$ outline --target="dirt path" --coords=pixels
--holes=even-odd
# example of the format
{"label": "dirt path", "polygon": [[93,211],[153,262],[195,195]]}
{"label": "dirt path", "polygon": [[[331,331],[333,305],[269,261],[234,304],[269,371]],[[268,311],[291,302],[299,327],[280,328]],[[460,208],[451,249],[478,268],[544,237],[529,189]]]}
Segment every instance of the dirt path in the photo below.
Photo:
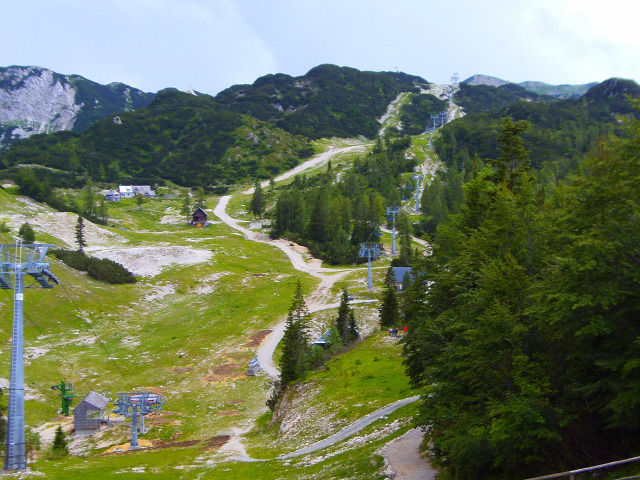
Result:
{"label": "dirt path", "polygon": [[255,459],[245,454],[241,456],[230,458],[233,460],[244,462],[264,462],[274,460],[284,460],[301,456],[323,449],[343,441],[378,420],[388,415],[405,406],[418,400],[421,396],[414,396],[399,400],[377,410],[365,416],[353,423],[347,426],[337,433],[317,442],[313,443],[293,452],[283,454],[271,459]]}
{"label": "dirt path", "polygon": [[[288,171],[276,177],[273,181],[277,182],[291,178],[300,173],[328,162],[331,158],[337,155],[352,152],[361,151],[365,151],[367,145],[356,145],[352,146],[337,148],[331,147],[325,152],[319,154]],[[254,190],[254,186],[241,193],[246,194],[253,194]],[[269,181],[265,181],[260,184],[264,188],[269,185]]]}
{"label": "dirt path", "polygon": [[388,443],[382,450],[382,454],[388,462],[390,468],[396,476],[392,477],[396,480],[434,480],[438,471],[432,468],[428,461],[421,456],[419,449],[422,439],[422,433],[420,428],[415,428]]}
{"label": "dirt path", "polygon": [[317,451],[340,442],[346,439],[357,432],[370,425],[382,417],[386,416],[403,407],[418,400],[420,397],[419,395],[396,401],[369,414],[344,428],[339,432],[320,441],[316,442],[294,452],[278,456],[279,459],[287,459],[296,457]]}

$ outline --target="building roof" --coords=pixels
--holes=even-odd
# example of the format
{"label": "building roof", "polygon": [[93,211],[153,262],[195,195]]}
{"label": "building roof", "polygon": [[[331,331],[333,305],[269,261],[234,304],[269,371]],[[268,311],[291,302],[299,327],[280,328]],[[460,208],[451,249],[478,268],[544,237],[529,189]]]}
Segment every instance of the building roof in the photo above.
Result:
{"label": "building roof", "polygon": [[194,211],[192,215],[193,216],[197,215],[195,214],[199,212],[200,212],[206,216],[204,217],[208,217],[208,214],[200,207]]}
{"label": "building roof", "polygon": [[402,283],[405,275],[408,273],[411,275],[412,269],[411,267],[392,267],[393,277],[393,282],[396,283]]}
{"label": "building roof", "polygon": [[103,410],[109,402],[109,399],[101,395],[94,391],[89,392],[81,402],[85,402],[94,407],[100,410]]}

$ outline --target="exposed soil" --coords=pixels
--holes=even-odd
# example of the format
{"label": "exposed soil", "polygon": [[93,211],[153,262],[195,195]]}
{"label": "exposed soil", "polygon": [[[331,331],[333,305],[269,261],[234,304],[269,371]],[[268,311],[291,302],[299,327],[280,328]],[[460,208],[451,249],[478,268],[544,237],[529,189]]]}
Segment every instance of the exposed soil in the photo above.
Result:
{"label": "exposed soil", "polygon": [[252,348],[259,347],[267,336],[273,331],[268,329],[266,330],[262,330],[251,335],[248,342],[244,346],[244,348]]}
{"label": "exposed soil", "polygon": [[228,363],[223,365],[216,367],[212,373],[206,376],[203,380],[207,382],[217,382],[229,379],[243,378],[247,376],[246,369],[243,365],[235,363]]}
{"label": "exposed soil", "polygon": [[236,410],[228,410],[224,411],[221,411],[216,413],[216,415],[221,416],[233,416],[242,415],[242,413],[240,411]]}

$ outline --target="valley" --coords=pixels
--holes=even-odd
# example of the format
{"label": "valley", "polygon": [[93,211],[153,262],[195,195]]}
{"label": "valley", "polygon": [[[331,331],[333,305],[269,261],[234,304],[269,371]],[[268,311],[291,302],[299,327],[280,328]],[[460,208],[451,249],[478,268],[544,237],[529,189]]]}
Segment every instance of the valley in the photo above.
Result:
{"label": "valley", "polygon": [[[394,359],[395,385],[402,377],[396,342],[388,343],[377,327],[376,298],[366,290],[366,268],[323,268],[320,261],[309,256],[307,249],[285,240],[270,240],[266,234],[242,226],[248,217],[242,213],[252,191],[240,189],[242,193],[207,199],[215,204],[212,213],[218,218],[203,230],[186,226],[177,213],[177,201],[150,199],[141,210],[125,200],[112,209],[113,222],[122,227],[104,227],[87,222],[87,251],[98,257],[116,260],[141,278],[136,286],[102,286],[54,261],[51,267],[64,282],[54,291],[63,312],[70,310],[75,319],[59,318],[56,328],[25,310],[37,331],[26,344],[32,358],[26,374],[36,386],[45,379],[32,376],[31,369],[43,370],[39,364],[64,348],[68,362],[53,360],[52,368],[73,382],[78,393],[88,388],[116,391],[119,385],[161,392],[168,398],[164,412],[146,422],[152,429],[142,437],[150,448],[159,442],[200,444],[200,439],[228,436],[222,447],[204,456],[198,454],[182,478],[195,478],[205,472],[207,478],[233,478],[228,470],[243,469],[233,459],[268,453],[257,446],[277,434],[275,446],[269,448],[273,462],[331,464],[335,456],[354,449],[369,457],[374,445],[382,445],[407,429],[410,412],[391,421],[378,419],[406,405],[406,401],[377,415],[373,411],[408,395],[408,387],[393,387],[388,395],[363,401],[368,390],[350,393],[350,398],[317,380],[311,392],[300,392],[313,405],[316,395],[338,396],[330,402],[342,413],[330,415],[326,407],[297,405],[279,427],[287,433],[280,437],[275,426],[263,435],[256,435],[254,423],[265,415],[270,378],[279,374],[275,362],[293,279],[298,277],[310,292],[304,297],[314,317],[314,335],[318,336],[337,307],[340,289],[346,286],[356,298],[352,303],[364,337],[380,358]],[[12,227],[28,221],[42,238],[72,248],[75,217],[30,202],[28,211],[5,195],[3,219]],[[95,475],[94,455],[116,449],[129,435],[122,419],[92,438],[78,438],[71,443],[72,454],[83,461],[76,466],[72,456],[65,464],[65,471],[71,468],[78,479]],[[311,172],[326,163],[371,148],[364,144],[331,148],[275,179],[280,183],[303,171]],[[28,425],[38,425],[45,443],[58,423],[70,428],[69,419],[45,420],[55,410],[55,399],[39,386],[38,400],[49,397],[49,406],[40,407],[39,419],[29,414]],[[347,423],[367,415],[372,419],[360,427],[373,444],[339,445],[358,431],[338,435]],[[172,461],[163,467],[140,467],[137,456],[151,453],[143,450],[127,455],[133,466],[130,472],[153,469],[154,473],[174,472],[185,459]],[[309,462],[306,453],[285,453],[328,436],[319,453],[322,459]],[[387,382],[389,364],[384,372],[357,369],[351,381]],[[257,377],[247,378],[244,372],[254,355],[264,368]],[[271,330],[256,348],[243,347],[252,333]],[[70,333],[77,338],[69,343],[68,321],[84,324]],[[45,467],[47,477],[58,478],[55,462]],[[232,199],[239,218],[227,214],[227,206]],[[226,473],[218,477],[214,469],[223,468]],[[358,359],[358,347],[348,354]],[[101,456],[100,465],[110,461]],[[94,367],[82,367],[88,360]],[[26,410],[34,412],[30,401]]]}

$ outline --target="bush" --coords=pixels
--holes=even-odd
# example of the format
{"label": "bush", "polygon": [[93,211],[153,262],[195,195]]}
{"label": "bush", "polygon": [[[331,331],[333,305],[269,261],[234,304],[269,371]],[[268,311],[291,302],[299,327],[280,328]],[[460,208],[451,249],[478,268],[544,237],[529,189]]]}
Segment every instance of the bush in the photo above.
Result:
{"label": "bush", "polygon": [[96,279],[104,282],[113,284],[136,283],[136,279],[135,276],[119,263],[106,259],[102,259],[90,258],[87,271],[90,276]]}
{"label": "bush", "polygon": [[53,250],[52,253],[59,259],[69,266],[75,269],[87,272],[89,276],[103,282],[113,284],[136,283],[136,279],[134,275],[119,263],[106,259],[100,259],[88,256],[83,252],[63,250]]}

